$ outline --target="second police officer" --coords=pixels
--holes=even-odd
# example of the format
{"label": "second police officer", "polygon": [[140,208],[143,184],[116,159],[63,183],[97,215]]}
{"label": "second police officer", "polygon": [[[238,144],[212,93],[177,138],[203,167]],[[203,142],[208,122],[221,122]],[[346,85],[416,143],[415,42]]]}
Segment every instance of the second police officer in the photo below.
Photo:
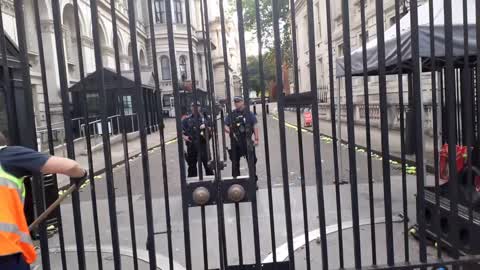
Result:
{"label": "second police officer", "polygon": [[186,160],[188,167],[188,177],[194,177],[198,176],[197,164],[198,162],[198,155],[200,155],[201,162],[205,170],[205,175],[214,175],[213,171],[209,168],[208,164],[209,148],[208,150],[209,130],[211,125],[208,116],[202,114],[199,102],[193,102],[191,105],[191,114],[186,117],[182,120],[182,124],[183,138],[187,147]]}
{"label": "second police officer", "polygon": [[[259,139],[258,127],[256,126],[257,122],[256,116],[251,112],[246,110],[246,106],[244,100],[241,96],[236,96],[234,99],[234,103],[235,109],[225,118],[225,132],[231,134],[232,139],[231,143],[230,156],[232,163],[232,175],[234,178],[240,176],[240,159],[244,157],[248,160],[249,153],[248,152],[249,140],[251,140],[253,146],[258,145]],[[256,164],[257,160],[254,148],[251,148],[254,164]]]}

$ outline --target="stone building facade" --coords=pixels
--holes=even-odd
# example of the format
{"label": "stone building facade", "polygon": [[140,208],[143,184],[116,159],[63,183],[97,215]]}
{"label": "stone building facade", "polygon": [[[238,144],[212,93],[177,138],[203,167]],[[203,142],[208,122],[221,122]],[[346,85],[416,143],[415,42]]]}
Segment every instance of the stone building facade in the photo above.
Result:
{"label": "stone building facade", "polygon": [[[320,112],[321,118],[330,119],[330,105],[328,54],[326,3],[322,0],[314,0],[314,11],[316,55],[317,63],[316,67]],[[307,7],[305,0],[295,0],[295,6],[299,73],[300,91],[310,91],[309,66]],[[331,1],[331,20],[333,56],[333,61],[344,56],[342,12],[341,7],[341,1]],[[400,109],[398,105],[399,96],[398,91],[398,77],[390,74],[387,78],[387,95],[389,126],[395,128],[399,126]],[[350,39],[352,51],[362,46],[362,36],[360,8],[360,0],[349,1]],[[363,77],[353,77],[353,86],[354,117],[356,122],[361,123],[365,122],[364,89]],[[370,120],[374,126],[380,126],[379,89],[378,76],[370,76],[368,80],[370,108]],[[367,42],[376,37],[376,13],[375,0],[365,0],[365,9]],[[426,127],[431,127],[431,93],[430,74],[422,74],[422,86],[426,110],[425,110]],[[395,0],[384,0],[384,23],[385,31],[396,23],[395,13]],[[334,77],[336,102],[338,102],[337,98],[340,92],[340,101],[342,105],[342,119],[346,119],[344,78],[338,78]],[[406,105],[408,102],[407,88],[408,83],[407,76],[403,77],[403,98]],[[406,14],[402,2],[400,13]],[[419,4],[425,4],[426,1],[419,1]],[[335,75],[335,61],[333,67]]]}
{"label": "stone building facade", "polygon": [[[52,1],[44,0],[25,0],[25,18],[28,54],[31,67],[31,77],[37,127],[45,126],[45,116],[41,73],[34,15],[34,1],[38,1],[44,50],[46,62],[47,82],[52,121],[61,127],[63,119],[61,105],[59,76],[53,24]],[[197,85],[198,88],[205,90],[207,76],[205,61],[204,47],[206,43],[202,29],[201,0],[190,0],[194,59],[189,59],[186,19],[185,0],[171,0],[176,53],[179,78],[185,81],[191,80],[190,61],[194,61]],[[165,0],[152,0],[154,16],[155,37],[150,37],[150,30],[147,0],[137,0],[136,5],[138,55],[142,70],[152,70],[152,51],[150,47],[150,38],[155,38],[160,81],[160,87],[164,93],[171,93],[172,88],[167,36]],[[79,81],[79,61],[77,53],[73,0],[59,0],[65,52],[68,69],[67,73],[69,86]],[[102,50],[103,63],[106,68],[115,69],[113,35],[111,17],[110,0],[98,0],[100,41]],[[82,49],[84,57],[82,60],[87,74],[95,71],[95,60],[94,55],[91,14],[89,0],[78,0]],[[122,71],[132,70],[132,53],[128,20],[128,0],[116,0],[117,25],[119,39],[118,43]],[[13,0],[1,0],[4,25],[7,34],[16,42],[17,38]],[[213,18],[211,23],[212,29],[211,40],[212,48],[221,48],[215,37],[218,33],[217,18]],[[219,89],[225,89],[220,84],[224,81],[223,70],[217,70],[218,64],[214,66],[215,79]],[[227,21],[228,25],[229,36],[236,37],[236,29],[231,21]],[[222,54],[221,50],[213,50],[213,55],[218,59]],[[238,74],[237,65],[233,64],[232,76]],[[235,39],[231,39],[229,46],[236,46]],[[210,5],[209,10],[218,9],[218,2],[216,6]],[[236,63],[236,55],[232,55],[231,63]]]}

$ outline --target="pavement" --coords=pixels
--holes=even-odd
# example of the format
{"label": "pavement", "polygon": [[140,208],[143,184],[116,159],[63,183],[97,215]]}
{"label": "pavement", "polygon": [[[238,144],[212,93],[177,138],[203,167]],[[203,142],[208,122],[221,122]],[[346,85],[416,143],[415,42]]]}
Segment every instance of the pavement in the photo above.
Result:
{"label": "pavement", "polygon": [[[320,141],[321,159],[316,161],[313,154],[313,138],[311,132],[302,132],[304,164],[304,176],[302,180],[299,159],[300,150],[297,143],[297,127],[288,124],[286,131],[287,165],[281,162],[278,120],[270,114],[265,128],[260,120],[261,142],[256,150],[258,158],[257,173],[259,177],[257,197],[261,261],[268,262],[274,255],[285,254],[286,224],[284,189],[289,188],[293,236],[300,241],[295,256],[297,264],[302,261],[302,247],[313,239],[319,227],[319,215],[325,215],[327,227],[352,220],[352,185],[340,185],[339,192],[341,207],[337,207],[334,181],[332,141],[325,137]],[[98,269],[96,241],[100,242],[102,269],[113,269],[112,263],[111,220],[109,214],[109,203],[115,204],[122,258],[124,269],[132,269],[133,250],[137,250],[140,269],[149,261],[146,245],[147,234],[144,181],[141,158],[130,159],[132,214],[129,209],[128,202],[129,195],[125,167],[121,165],[114,167],[115,200],[108,198],[106,181],[102,174],[80,192],[83,235],[88,265],[87,269]],[[187,224],[183,223],[177,142],[172,139],[166,147],[167,178],[163,177],[161,150],[155,146],[159,135],[151,134],[148,139],[151,149],[148,154],[153,210],[157,269],[169,269],[166,229],[166,197],[164,183],[168,184],[171,225],[173,268],[181,270],[185,267],[184,229]],[[205,221],[199,208],[189,208],[189,221],[191,258],[194,269],[203,269],[206,257],[209,270],[219,267],[218,217],[216,206],[205,207]],[[400,216],[403,212],[402,181],[399,164],[392,162],[389,169],[391,182],[393,217],[402,226],[396,231],[395,244],[396,251],[403,249],[403,220]],[[360,220],[370,221],[369,206],[369,183],[365,152],[357,151],[355,169],[357,173],[358,201]],[[251,203],[242,203],[239,208],[239,222],[241,229],[242,256],[244,263],[253,263],[254,259],[252,215]],[[379,220],[378,227],[378,237],[383,232],[381,219],[385,219],[382,157],[374,156],[372,170],[373,180],[372,184],[375,220]],[[68,269],[77,269],[75,231],[80,227],[74,223],[71,203],[68,199],[61,207],[65,242],[68,260]],[[226,243],[229,265],[239,264],[236,209],[231,205],[225,205]],[[406,178],[408,215],[408,226],[415,224],[415,208],[416,176],[410,175]],[[59,234],[49,238],[50,258],[54,269],[59,269]],[[347,149],[342,145],[341,150],[342,170],[340,176],[348,181],[350,175]],[[272,193],[272,202],[268,199],[266,157],[270,158]],[[93,219],[93,202],[96,202],[100,238],[96,240]],[[335,232],[328,238],[331,261],[335,261]],[[318,187],[323,187],[324,209],[318,209]],[[124,156],[121,145],[112,147],[112,157]],[[173,119],[166,127],[166,134],[176,134]],[[269,154],[265,154],[264,130],[268,131]],[[205,224],[207,249],[203,250],[202,223]],[[362,228],[361,239],[367,246],[370,237]],[[228,161],[228,166],[222,173],[222,177],[229,177],[231,167]],[[316,261],[321,258],[319,250],[311,247]],[[280,169],[287,166],[288,175],[285,182]],[[135,145],[139,142],[134,140],[129,143],[129,149],[135,152]],[[242,161],[242,174],[247,174],[247,163]],[[316,168],[322,168],[322,178],[316,178]],[[371,255],[366,250],[362,257],[366,263]],[[353,257],[349,256],[344,264],[352,265]],[[95,160],[101,160],[104,153],[100,151]],[[341,209],[341,221],[337,219],[337,209]],[[427,182],[433,182],[432,176],[427,176]],[[228,137],[226,142],[221,142],[221,146],[228,145]],[[312,236],[301,244],[306,235]],[[347,228],[344,235],[351,235]],[[303,200],[307,206],[304,213]],[[98,169],[102,163],[95,163]],[[132,218],[134,227],[129,225]],[[93,199],[93,187],[96,195]],[[133,232],[136,240],[132,241]],[[301,185],[305,185],[304,193]],[[269,222],[273,215],[273,223]]]}
{"label": "pavement", "polygon": [[[388,129],[389,147],[389,153],[392,159],[399,160],[401,159],[401,142],[400,138],[401,132],[397,129]],[[381,129],[376,127],[370,127],[371,147],[372,151],[379,155],[382,151]],[[355,143],[358,147],[366,149],[367,145],[366,129],[365,125],[357,124],[354,129],[354,133]],[[434,141],[432,136],[425,134],[424,139],[425,142],[424,147],[424,155],[428,165],[434,164],[433,160],[434,158]],[[319,130],[321,135],[332,137],[332,127],[331,122],[327,120],[319,119]],[[341,132],[337,131],[338,138],[344,143],[348,143],[348,129],[346,121],[344,119],[341,123]],[[297,127],[297,116],[296,112],[290,111],[285,111],[285,121]],[[305,127],[303,120],[303,113],[301,116],[301,125],[304,130],[312,131],[313,127]],[[406,158],[409,163],[414,163],[415,159],[415,155],[406,155]],[[274,114],[278,111],[274,106],[272,110]],[[337,130],[338,128],[338,122],[337,124]]]}
{"label": "pavement", "polygon": [[[92,162],[94,169],[96,175],[103,173],[105,166],[105,157],[104,155],[102,138],[98,136],[91,139],[91,144],[95,149],[92,153]],[[113,166],[119,165],[125,161],[123,143],[122,145],[121,135],[112,135],[110,139],[111,141],[111,156]],[[84,168],[88,168],[89,163],[87,153],[87,146],[85,140],[76,140],[74,145],[75,149],[75,160],[81,164]],[[134,157],[139,155],[141,151],[140,145],[140,141],[138,133],[129,134],[128,145],[127,144],[129,157]],[[175,119],[169,118],[165,118],[165,126],[164,133],[166,143],[173,140],[177,137],[176,130]],[[147,146],[150,150],[154,148],[159,147],[160,143],[159,132],[154,132],[147,135]],[[59,175],[57,178],[59,188],[67,186],[70,184],[69,178],[64,176]],[[55,155],[64,157],[68,157],[64,146],[56,147]]]}

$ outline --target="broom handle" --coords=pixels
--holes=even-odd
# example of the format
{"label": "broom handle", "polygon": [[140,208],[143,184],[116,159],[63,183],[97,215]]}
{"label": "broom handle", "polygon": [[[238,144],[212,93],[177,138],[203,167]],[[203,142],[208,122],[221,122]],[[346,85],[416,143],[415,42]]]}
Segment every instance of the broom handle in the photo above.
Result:
{"label": "broom handle", "polygon": [[77,189],[77,185],[73,184],[54,202],[36,219],[29,225],[29,229],[30,231],[34,229],[50,215],[56,208],[60,206],[60,205],[71,193]]}

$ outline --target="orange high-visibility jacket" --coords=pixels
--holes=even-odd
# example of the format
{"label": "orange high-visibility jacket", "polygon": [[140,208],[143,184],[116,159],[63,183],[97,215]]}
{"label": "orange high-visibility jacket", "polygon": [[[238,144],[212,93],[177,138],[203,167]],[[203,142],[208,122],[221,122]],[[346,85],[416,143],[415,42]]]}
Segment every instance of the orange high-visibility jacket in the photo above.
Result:
{"label": "orange high-visibility jacket", "polygon": [[36,252],[29,233],[28,227],[24,213],[24,203],[25,193],[24,182],[22,178],[18,178],[6,172],[0,165],[0,256],[6,256],[21,253],[28,264],[30,264],[34,262],[36,258]]}

